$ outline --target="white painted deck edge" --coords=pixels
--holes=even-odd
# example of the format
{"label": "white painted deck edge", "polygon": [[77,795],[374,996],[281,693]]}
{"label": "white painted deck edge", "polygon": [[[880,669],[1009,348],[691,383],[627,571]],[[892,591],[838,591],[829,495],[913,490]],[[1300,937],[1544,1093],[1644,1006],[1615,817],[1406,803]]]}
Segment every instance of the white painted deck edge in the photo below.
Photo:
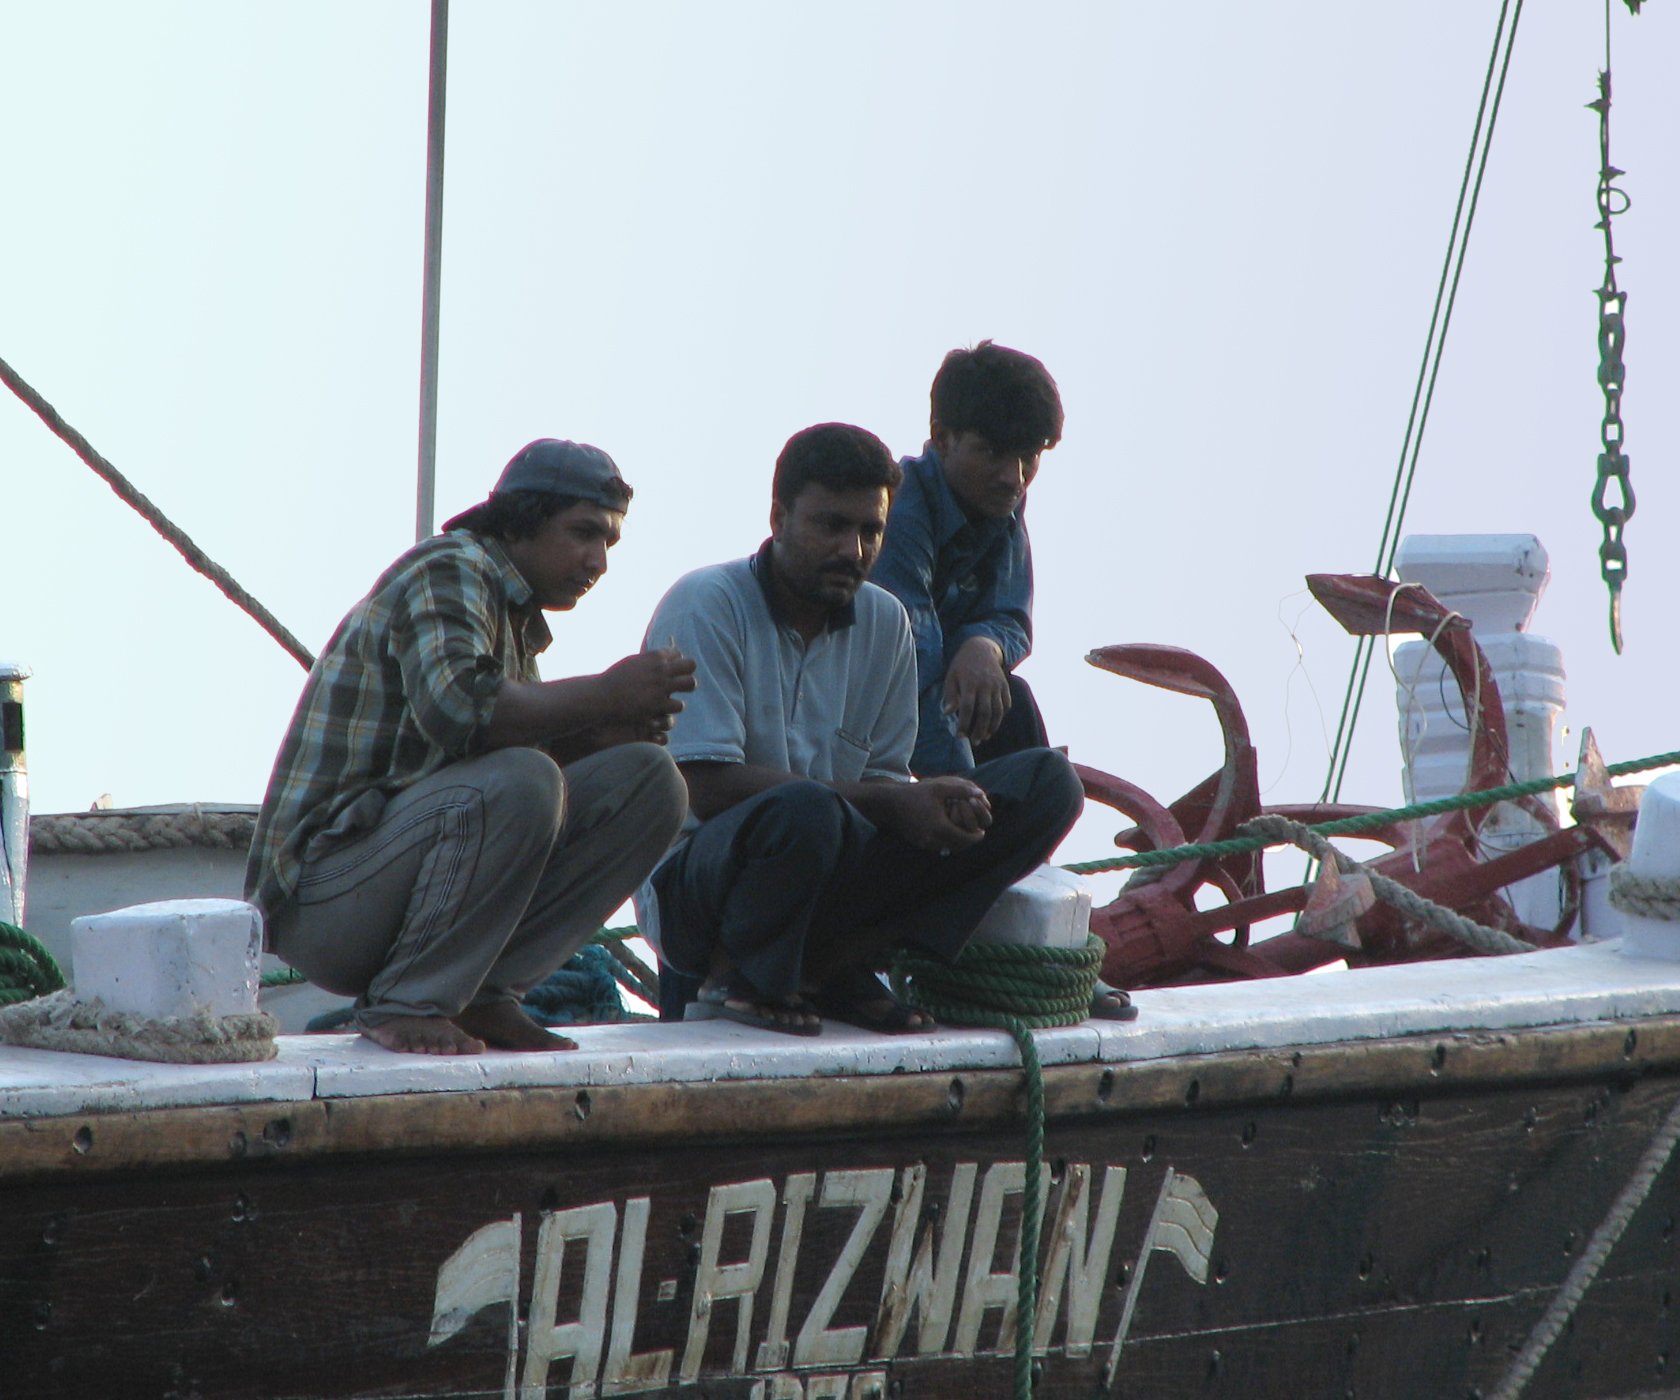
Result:
{"label": "white painted deck edge", "polygon": [[[715,1021],[677,1026],[640,1024],[577,1028],[578,1052],[552,1055],[490,1054],[462,1059],[390,1054],[355,1036],[282,1036],[278,1059],[263,1065],[187,1067],[0,1047],[0,1117],[43,1117],[139,1109],[526,1087],[576,1088],[681,1081],[715,1082],[1009,1068],[1019,1063],[1012,1041],[1002,1032],[949,1029],[923,1035],[884,1037],[829,1023],[820,1037],[800,1039]],[[1569,1024],[1624,1021],[1680,1012],[1680,963],[1624,956],[1614,942],[1498,959],[1469,959],[1137,993],[1141,1016],[1134,1023],[1095,1023],[1039,1034],[1039,1051],[1046,1065],[1155,1059],[1232,1050],[1302,1046],[1457,1031],[1504,1031]]]}

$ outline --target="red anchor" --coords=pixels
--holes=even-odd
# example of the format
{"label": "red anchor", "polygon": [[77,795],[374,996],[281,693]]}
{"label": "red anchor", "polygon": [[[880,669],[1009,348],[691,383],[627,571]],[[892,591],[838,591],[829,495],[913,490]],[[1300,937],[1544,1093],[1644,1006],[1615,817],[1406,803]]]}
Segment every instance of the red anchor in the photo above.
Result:
{"label": "red anchor", "polygon": [[[1343,958],[1353,965],[1457,955],[1467,951],[1448,935],[1403,918],[1386,903],[1369,907],[1357,892],[1327,876],[1318,901],[1344,899],[1344,912],[1318,918],[1319,926],[1342,923],[1340,939],[1298,930],[1251,944],[1250,927],[1262,919],[1304,910],[1311,892],[1305,887],[1266,892],[1260,852],[1197,858],[1136,873],[1113,901],[1092,913],[1092,928],[1109,945],[1103,976],[1123,985],[1151,985],[1216,977],[1272,976],[1308,970]],[[1226,840],[1251,817],[1273,813],[1310,825],[1380,810],[1342,803],[1260,804],[1255,755],[1239,701],[1223,675],[1207,661],[1183,649],[1153,643],[1098,648],[1086,660],[1107,671],[1211,702],[1220,723],[1226,752],[1221,767],[1175,802],[1164,806],[1134,784],[1092,768],[1077,766],[1089,798],[1123,813],[1138,825],[1116,836],[1115,845],[1139,851]],[[1393,848],[1369,866],[1425,897],[1539,946],[1562,941],[1562,932],[1524,926],[1498,890],[1605,843],[1589,824],[1558,830],[1513,852],[1483,861],[1477,834],[1489,808],[1473,808],[1433,818],[1384,824],[1361,835]],[[1470,635],[1469,623],[1418,587],[1365,576],[1314,575],[1307,580],[1312,593],[1349,632],[1363,635],[1420,632],[1429,638],[1459,684],[1474,731],[1466,792],[1497,787],[1508,781],[1508,744],[1503,705],[1487,661]],[[1218,889],[1227,902],[1206,910],[1196,909],[1195,896],[1205,885]],[[1524,804],[1555,829],[1557,821],[1546,805],[1530,798]]]}

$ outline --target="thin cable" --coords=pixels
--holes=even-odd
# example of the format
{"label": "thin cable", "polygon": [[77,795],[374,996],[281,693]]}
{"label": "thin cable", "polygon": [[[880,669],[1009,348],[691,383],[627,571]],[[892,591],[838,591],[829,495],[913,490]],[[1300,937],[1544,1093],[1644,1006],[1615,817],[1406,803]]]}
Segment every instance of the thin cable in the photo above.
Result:
{"label": "thin cable", "polygon": [[[1443,267],[1378,552],[1375,574],[1386,577],[1393,567],[1455,300],[1524,0],[1517,0],[1507,39],[1505,29],[1509,0],[1501,7]],[[1321,803],[1339,800],[1370,668],[1375,638],[1358,638],[1333,748],[1332,760],[1320,798]],[[1491,111],[1488,104],[1490,87],[1494,91]],[[1482,135],[1484,114],[1487,119],[1485,142]],[[1496,87],[1493,78],[1496,66],[1500,70]]]}

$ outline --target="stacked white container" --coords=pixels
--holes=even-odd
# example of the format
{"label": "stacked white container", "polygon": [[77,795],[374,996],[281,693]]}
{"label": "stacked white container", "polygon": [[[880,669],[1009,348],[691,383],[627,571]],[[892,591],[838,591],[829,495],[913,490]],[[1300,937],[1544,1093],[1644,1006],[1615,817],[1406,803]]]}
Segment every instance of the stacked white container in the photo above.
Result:
{"label": "stacked white container", "polygon": [[[1565,706],[1565,674],[1561,650],[1548,640],[1525,631],[1549,579],[1548,553],[1534,535],[1411,535],[1400,546],[1395,565],[1402,581],[1422,584],[1439,602],[1469,618],[1502,697],[1510,749],[1509,782],[1549,777],[1559,771],[1556,731]],[[1468,705],[1442,660],[1426,640],[1404,642],[1394,650],[1404,787],[1408,801],[1425,801],[1456,794],[1465,787],[1471,748]],[[1515,849],[1544,835],[1548,828],[1535,814],[1515,804],[1502,803],[1490,812],[1480,828],[1485,859]],[[1505,890],[1519,918],[1547,930],[1557,923],[1562,905],[1560,872],[1547,870]],[[1561,796],[1556,792],[1539,798],[1561,816]]]}

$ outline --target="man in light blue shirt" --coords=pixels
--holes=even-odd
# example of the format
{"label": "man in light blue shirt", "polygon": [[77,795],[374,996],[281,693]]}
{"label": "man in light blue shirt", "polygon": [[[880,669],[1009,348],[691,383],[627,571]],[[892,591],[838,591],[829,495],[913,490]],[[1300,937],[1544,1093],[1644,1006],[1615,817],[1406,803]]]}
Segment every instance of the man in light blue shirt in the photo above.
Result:
{"label": "man in light blue shirt", "polygon": [[697,687],[673,725],[669,748],[689,786],[691,820],[638,897],[639,923],[665,965],[662,1014],[674,1017],[692,989],[690,1016],[717,1016],[793,1034],[817,1034],[824,1015],[883,1031],[916,1030],[932,1022],[894,998],[873,972],[898,945],[911,944],[953,958],[1003,889],[1042,862],[1070,827],[1083,802],[1079,781],[1063,756],[1043,748],[959,775],[913,780],[909,760],[917,734],[915,658],[905,611],[889,593],[865,581],[880,545],[900,471],[879,438],[850,425],[822,424],[794,435],[777,460],[769,539],[756,556],[700,570],[679,580],[662,600],[647,631],[648,646],[674,645],[697,663]]}

